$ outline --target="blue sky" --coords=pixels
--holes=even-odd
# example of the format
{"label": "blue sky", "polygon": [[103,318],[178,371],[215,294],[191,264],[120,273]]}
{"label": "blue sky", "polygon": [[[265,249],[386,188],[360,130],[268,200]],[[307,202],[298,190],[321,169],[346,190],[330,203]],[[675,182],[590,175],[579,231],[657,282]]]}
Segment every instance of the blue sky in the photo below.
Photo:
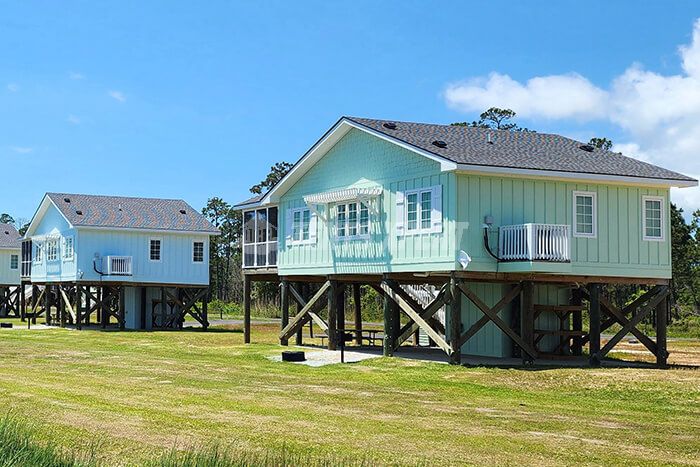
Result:
{"label": "blue sky", "polygon": [[[697,49],[693,47],[694,24],[700,13],[698,2],[498,2],[337,2],[79,2],[0,2],[0,157],[6,170],[0,188],[0,210],[21,218],[30,218],[45,191],[183,198],[200,209],[209,197],[220,196],[232,203],[248,198],[248,188],[265,176],[270,165],[279,160],[294,161],[342,115],[447,123],[475,119],[483,106],[509,105],[520,113],[519,123],[539,131],[560,133],[582,139],[597,135],[611,137],[627,155],[638,151],[643,158],[696,175],[700,172],[696,148],[700,150],[700,105],[692,106],[700,92],[700,26]],[[664,118],[640,117],[682,102],[689,107]],[[700,207],[700,198],[691,194],[678,199],[687,209]],[[666,134],[664,145],[655,135]],[[669,96],[668,85],[679,88]]]}

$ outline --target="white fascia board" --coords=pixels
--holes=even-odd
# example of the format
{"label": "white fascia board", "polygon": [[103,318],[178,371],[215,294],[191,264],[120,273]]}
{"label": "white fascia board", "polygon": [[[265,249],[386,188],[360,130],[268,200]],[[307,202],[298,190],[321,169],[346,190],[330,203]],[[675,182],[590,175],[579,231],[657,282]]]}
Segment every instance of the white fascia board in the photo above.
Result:
{"label": "white fascia board", "polygon": [[597,174],[558,171],[501,167],[459,164],[457,168],[457,172],[462,173],[471,173],[504,176],[551,179],[560,179],[583,182],[606,183],[628,185],[655,186],[668,188],[669,187],[676,187],[681,188],[698,186],[698,180],[687,181],[683,180],[665,179]]}
{"label": "white fascia board", "polygon": [[64,219],[68,224],[70,228],[74,227],[72,224],[50,198],[46,193],[45,195],[31,220],[29,226],[24,236],[26,239],[31,237],[36,227],[36,223],[40,222],[41,218],[43,217],[47,210],[50,203]]}
{"label": "white fascia board", "polygon": [[451,171],[457,169],[458,164],[437,155],[414,146],[343,117],[315,144],[305,154],[285,176],[260,200],[259,205],[276,204],[282,195],[301,178],[308,168],[317,162],[344,136],[353,128],[357,129],[440,163],[441,171]]}
{"label": "white fascia board", "polygon": [[75,226],[76,230],[81,231],[113,231],[124,232],[147,233],[160,233],[171,234],[194,235],[205,237],[208,236],[216,236],[221,235],[221,232],[212,232],[190,231],[177,230],[157,229],[149,229],[121,227],[110,227],[88,226]]}

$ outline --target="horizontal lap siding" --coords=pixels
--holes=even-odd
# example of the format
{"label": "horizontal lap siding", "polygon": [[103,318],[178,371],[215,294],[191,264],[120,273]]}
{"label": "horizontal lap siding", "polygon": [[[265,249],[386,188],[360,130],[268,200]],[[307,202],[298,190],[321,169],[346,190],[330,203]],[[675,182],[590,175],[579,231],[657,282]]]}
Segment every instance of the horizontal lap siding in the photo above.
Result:
{"label": "horizontal lap siding", "polygon": [[[380,273],[399,269],[414,270],[450,269],[454,260],[454,245],[452,217],[456,203],[453,197],[455,175],[441,172],[438,163],[358,130],[351,130],[282,197],[279,212],[280,247],[279,258],[280,273]],[[327,219],[317,221],[317,240],[315,244],[287,245],[287,215],[289,209],[304,207],[303,196],[353,187],[366,187],[381,186],[384,192],[376,202],[380,214],[370,213],[370,239],[337,241],[333,238],[329,224],[335,221],[335,210],[321,205],[320,214]],[[396,234],[396,192],[408,189],[425,188],[442,184],[443,233],[398,238]]]}
{"label": "horizontal lap siding", "polygon": [[[496,271],[496,262],[488,254],[483,245],[483,229],[484,216],[491,215],[494,219],[494,227],[490,234],[490,246],[495,250],[498,245],[497,227],[504,225],[531,223],[567,224],[573,235],[573,191],[589,191],[597,193],[597,217],[598,233],[597,238],[571,237],[572,274],[670,278],[670,258],[669,193],[666,189],[522,179],[459,174],[457,178],[457,244],[475,260],[468,268],[476,270]],[[644,241],[642,237],[642,198],[646,195],[662,196],[667,202],[665,214],[666,239],[662,242]]]}

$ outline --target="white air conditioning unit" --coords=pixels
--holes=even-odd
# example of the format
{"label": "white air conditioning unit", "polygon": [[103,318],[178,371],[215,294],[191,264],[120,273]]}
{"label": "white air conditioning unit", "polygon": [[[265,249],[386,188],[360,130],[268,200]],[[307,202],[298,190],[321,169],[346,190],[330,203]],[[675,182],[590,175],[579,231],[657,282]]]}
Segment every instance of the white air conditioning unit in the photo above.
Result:
{"label": "white air conditioning unit", "polygon": [[113,256],[111,255],[102,257],[102,273],[105,275],[128,276],[132,275],[132,256]]}

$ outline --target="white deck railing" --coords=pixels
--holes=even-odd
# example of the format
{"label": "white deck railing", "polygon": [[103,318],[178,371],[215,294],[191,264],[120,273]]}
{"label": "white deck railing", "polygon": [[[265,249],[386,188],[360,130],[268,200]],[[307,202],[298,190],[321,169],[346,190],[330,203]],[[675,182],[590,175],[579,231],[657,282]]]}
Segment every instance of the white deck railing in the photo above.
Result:
{"label": "white deck railing", "polygon": [[113,275],[128,276],[132,275],[132,256],[107,256],[103,258],[103,274],[108,275]]}
{"label": "white deck railing", "polygon": [[570,238],[568,225],[534,224],[527,224],[503,226],[499,227],[499,255],[501,259],[508,261],[541,261],[564,262],[570,261]]}

